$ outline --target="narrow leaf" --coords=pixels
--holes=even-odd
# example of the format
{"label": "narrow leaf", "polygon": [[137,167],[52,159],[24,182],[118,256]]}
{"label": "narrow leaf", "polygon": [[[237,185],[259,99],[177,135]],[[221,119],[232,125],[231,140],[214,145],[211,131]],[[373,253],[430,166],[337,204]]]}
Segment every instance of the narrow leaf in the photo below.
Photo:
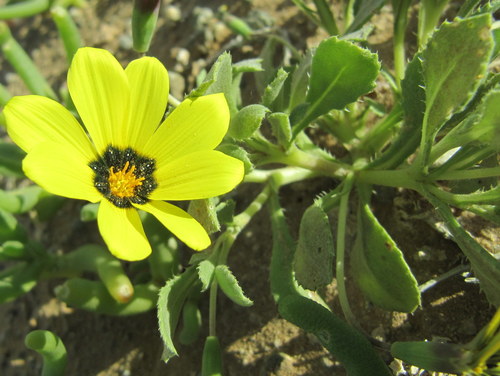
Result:
{"label": "narrow leaf", "polygon": [[345,34],[351,33],[361,28],[375,13],[379,9],[383,6],[386,0],[363,0],[361,1],[357,1],[356,4],[357,10],[355,14],[355,17],[353,21],[346,31]]}

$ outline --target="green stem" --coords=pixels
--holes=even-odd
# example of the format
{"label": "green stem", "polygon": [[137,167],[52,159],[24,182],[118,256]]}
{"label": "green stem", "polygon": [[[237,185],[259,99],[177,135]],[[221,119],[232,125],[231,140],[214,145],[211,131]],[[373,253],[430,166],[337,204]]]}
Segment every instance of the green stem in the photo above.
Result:
{"label": "green stem", "polygon": [[403,112],[402,108],[400,104],[396,104],[388,115],[370,129],[368,133],[364,135],[356,149],[365,154],[373,155],[379,151],[393,135],[396,127],[402,120]]}
{"label": "green stem", "polygon": [[449,204],[457,206],[471,205],[476,204],[494,204],[500,201],[500,187],[494,188],[490,190],[484,192],[465,194],[455,194],[448,192],[444,191],[437,187],[432,185],[426,185],[426,190],[431,193],[437,198]]}
{"label": "green stem", "polygon": [[500,176],[500,167],[491,167],[487,168],[479,168],[464,170],[457,170],[447,171],[440,174],[435,177],[434,180],[467,180],[487,178],[492,177],[496,177]]}
{"label": "green stem", "polygon": [[234,225],[241,229],[245,227],[256,213],[260,211],[267,200],[269,196],[270,192],[270,187],[268,183],[261,192],[245,210],[236,216],[234,218]]}
{"label": "green stem", "polygon": [[288,48],[294,58],[300,61],[303,57],[301,52],[291,43],[284,38],[278,35],[272,34],[268,35],[269,39],[274,40],[280,43],[287,48]]}
{"label": "green stem", "polygon": [[287,165],[299,167],[320,173],[331,177],[342,178],[346,176],[351,166],[338,161],[330,161],[315,155],[309,152],[305,152],[297,148],[292,146],[287,153],[280,152],[272,152],[269,157],[262,160],[266,163],[282,163]]}
{"label": "green stem", "polygon": [[409,168],[394,170],[362,170],[357,172],[357,181],[365,184],[386,186],[400,188],[406,188],[418,191],[418,185],[417,178],[414,174],[413,169]]}
{"label": "green stem", "polygon": [[217,298],[218,286],[217,282],[214,277],[214,279],[210,287],[209,308],[209,336],[216,336],[216,318]]}
{"label": "green stem", "polygon": [[337,288],[340,305],[347,321],[352,325],[358,326],[354,315],[351,310],[347,295],[345,280],[345,248],[346,228],[348,212],[349,197],[354,181],[354,175],[350,174],[346,179],[341,193],[338,217],[338,219],[336,253],[336,272]]}
{"label": "green stem", "polygon": [[168,97],[168,103],[174,107],[178,107],[180,105],[181,101],[180,101],[171,94],[169,94]]}

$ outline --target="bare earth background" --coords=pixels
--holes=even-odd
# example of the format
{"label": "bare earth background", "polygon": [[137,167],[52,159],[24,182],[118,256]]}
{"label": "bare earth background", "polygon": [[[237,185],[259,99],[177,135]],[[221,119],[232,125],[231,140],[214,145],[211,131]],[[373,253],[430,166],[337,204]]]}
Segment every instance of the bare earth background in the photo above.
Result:
{"label": "bare earth background", "polygon": [[[124,318],[109,317],[69,308],[54,299],[53,289],[60,281],[42,282],[30,293],[16,301],[0,306],[0,376],[40,375],[41,358],[24,347],[24,336],[33,329],[50,329],[64,340],[69,355],[68,376],[166,375],[199,375],[203,337],[191,346],[178,345],[179,356],[166,365],[160,360],[162,349],[155,312]],[[224,352],[224,366],[227,375],[253,376],[258,375],[345,375],[343,369],[313,338],[279,317],[270,293],[268,275],[271,247],[270,224],[264,209],[236,242],[228,263],[255,306],[249,308],[239,308],[219,293],[218,306],[218,333]],[[420,340],[441,337],[458,342],[469,341],[494,313],[477,284],[465,283],[463,277],[455,276],[422,295],[422,308],[410,315],[384,312],[367,303],[352,284],[348,284],[351,303],[360,322],[367,332],[390,343],[397,340]],[[197,74],[234,40],[234,36],[214,15],[223,1],[186,0],[182,1],[164,1],[157,32],[150,53],[164,62],[171,74],[171,91],[178,99],[191,89]],[[420,284],[466,261],[458,248],[438,231],[430,206],[411,192],[384,189],[377,192],[376,214],[403,250]],[[106,48],[116,55],[124,65],[138,56],[131,50],[130,27],[131,1],[91,0],[85,8],[72,10],[80,29],[85,45]],[[252,22],[278,28],[299,50],[314,45],[325,36],[286,0],[255,0],[230,2],[231,12]],[[28,51],[55,89],[65,82],[67,66],[61,43],[48,14],[12,22],[13,33]],[[95,223],[83,224],[78,219],[82,202],[69,201],[48,224],[23,218],[35,236],[52,252],[69,250],[88,242],[101,242]],[[333,181],[319,179],[313,183],[298,183],[283,189],[281,198],[292,229],[296,234],[300,216],[316,195],[333,187]],[[375,34],[370,38],[371,48],[380,53],[381,60],[391,68],[391,9],[384,9],[374,18]],[[478,240],[493,253],[498,252],[500,229],[464,213],[456,213]],[[26,94],[27,90],[6,62],[0,59],[0,80],[15,94]],[[232,52],[234,61],[258,55],[265,39],[257,37],[250,42],[240,43]],[[241,209],[258,193],[258,188],[249,184],[240,188],[236,197]],[[324,291],[328,301],[337,313],[341,312],[336,299],[335,288],[334,283]],[[372,97],[390,106],[387,88],[382,82]],[[318,133],[316,137],[326,147],[334,148],[334,142]],[[205,295],[202,301],[202,313],[206,319],[208,303]],[[254,95],[251,79],[248,84],[248,104]],[[185,259],[189,259],[190,251],[184,250]],[[13,183],[0,180],[4,186]],[[423,374],[413,369],[410,374]]]}

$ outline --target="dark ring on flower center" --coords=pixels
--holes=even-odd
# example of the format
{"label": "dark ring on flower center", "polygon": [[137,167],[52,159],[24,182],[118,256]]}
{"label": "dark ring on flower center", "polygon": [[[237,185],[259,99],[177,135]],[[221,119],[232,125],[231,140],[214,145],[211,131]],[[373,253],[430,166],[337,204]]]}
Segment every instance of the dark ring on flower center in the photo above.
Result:
{"label": "dark ring on flower center", "polygon": [[89,163],[89,165],[94,172],[94,185],[99,192],[107,199],[116,206],[120,208],[128,208],[132,207],[132,203],[139,204],[144,204],[149,201],[148,197],[157,186],[156,181],[153,176],[156,166],[155,160],[141,155],[136,152],[131,148],[121,149],[110,145],[98,159]]}

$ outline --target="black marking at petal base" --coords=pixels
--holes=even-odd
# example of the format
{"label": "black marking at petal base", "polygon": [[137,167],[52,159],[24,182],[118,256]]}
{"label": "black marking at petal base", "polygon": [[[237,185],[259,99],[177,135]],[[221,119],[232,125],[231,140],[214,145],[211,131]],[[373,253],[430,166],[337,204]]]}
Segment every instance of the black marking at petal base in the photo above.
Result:
{"label": "black marking at petal base", "polygon": [[[156,168],[156,162],[153,158],[148,158],[137,153],[131,148],[122,149],[109,145],[100,158],[89,163],[89,167],[94,171],[94,186],[105,198],[119,208],[128,208],[132,207],[132,203],[139,204],[144,204],[149,201],[148,197],[154,190],[157,186],[156,181],[152,175]],[[115,172],[123,169],[128,161],[130,166],[135,166],[134,174],[136,178],[144,178],[141,185],[136,186],[132,197],[119,197],[112,194],[109,183],[110,170],[112,166]]]}

